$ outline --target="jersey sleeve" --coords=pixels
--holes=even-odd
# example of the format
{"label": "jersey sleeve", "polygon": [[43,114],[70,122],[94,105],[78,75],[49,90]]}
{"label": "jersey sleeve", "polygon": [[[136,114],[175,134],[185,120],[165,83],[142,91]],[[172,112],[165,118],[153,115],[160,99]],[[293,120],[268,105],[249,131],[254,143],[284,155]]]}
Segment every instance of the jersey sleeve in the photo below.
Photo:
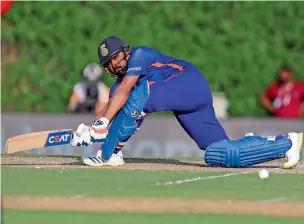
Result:
{"label": "jersey sleeve", "polygon": [[147,49],[139,47],[140,48],[135,49],[135,51],[131,53],[130,60],[129,58],[128,64],[128,68],[126,72],[125,76],[135,76],[146,75],[148,67],[153,63],[153,55]]}

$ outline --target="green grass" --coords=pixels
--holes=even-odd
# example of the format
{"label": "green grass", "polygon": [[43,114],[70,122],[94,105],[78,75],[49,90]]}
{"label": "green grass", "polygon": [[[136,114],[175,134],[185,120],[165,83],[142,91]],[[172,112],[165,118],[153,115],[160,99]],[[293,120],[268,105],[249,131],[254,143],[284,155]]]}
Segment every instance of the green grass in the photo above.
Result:
{"label": "green grass", "polygon": [[143,224],[141,223],[150,224],[154,223],[163,224],[172,223],[177,224],[202,223],[223,224],[221,223],[230,224],[240,223],[253,224],[261,223],[266,224],[299,224],[303,223],[303,219],[299,218],[285,218],[249,215],[225,215],[203,214],[166,214],[122,213],[102,213],[76,212],[43,211],[27,211],[5,210],[3,212],[3,224],[40,224],[69,223],[77,224],[92,223],[112,223],[135,224]]}
{"label": "green grass", "polygon": [[272,173],[270,178],[264,181],[258,179],[256,173],[192,182],[179,185],[160,186],[156,186],[156,182],[175,181],[175,180],[216,175],[222,174],[218,172],[205,172],[197,173],[189,172],[151,171],[103,169],[84,169],[72,168],[68,169],[26,168],[8,168],[2,168],[2,195],[45,195],[70,196],[75,195],[98,196],[115,196],[158,197],[182,197],[197,198],[220,199],[259,200],[272,199],[285,197],[287,200],[304,201],[304,195],[302,189],[302,183],[304,183],[304,174],[286,174]]}

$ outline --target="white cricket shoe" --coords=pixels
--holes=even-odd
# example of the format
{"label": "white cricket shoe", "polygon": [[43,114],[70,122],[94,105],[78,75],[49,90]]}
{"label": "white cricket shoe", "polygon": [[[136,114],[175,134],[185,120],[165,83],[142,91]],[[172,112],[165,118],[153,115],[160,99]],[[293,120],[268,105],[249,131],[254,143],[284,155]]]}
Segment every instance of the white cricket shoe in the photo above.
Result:
{"label": "white cricket shoe", "polygon": [[289,138],[292,142],[292,146],[286,153],[287,158],[287,162],[283,164],[283,168],[288,169],[294,168],[300,161],[301,151],[303,147],[304,137],[304,136],[303,132],[299,133],[291,132],[292,133],[288,133]]}
{"label": "white cricket shoe", "polygon": [[120,166],[125,165],[125,163],[123,159],[123,155],[121,151],[120,151],[116,154],[114,154],[114,152],[108,161],[104,161],[102,158],[102,154],[101,150],[98,150],[96,156],[90,157],[82,157],[81,159],[83,163],[89,166],[93,166],[97,167],[102,166]]}

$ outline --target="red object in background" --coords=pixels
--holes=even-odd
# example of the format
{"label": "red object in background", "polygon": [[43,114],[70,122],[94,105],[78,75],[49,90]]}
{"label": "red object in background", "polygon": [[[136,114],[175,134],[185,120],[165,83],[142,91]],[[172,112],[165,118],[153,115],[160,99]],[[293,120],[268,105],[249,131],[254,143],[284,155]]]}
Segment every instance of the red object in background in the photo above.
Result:
{"label": "red object in background", "polygon": [[1,1],[1,16],[4,16],[10,9],[13,3],[13,0],[4,0],[6,1]]}
{"label": "red object in background", "polygon": [[285,85],[285,86],[275,82],[266,90],[264,94],[267,97],[273,102],[274,106],[277,110],[275,111],[275,115],[276,117],[285,118],[299,118],[301,115],[301,106],[304,102],[304,82],[295,82],[288,84]]}

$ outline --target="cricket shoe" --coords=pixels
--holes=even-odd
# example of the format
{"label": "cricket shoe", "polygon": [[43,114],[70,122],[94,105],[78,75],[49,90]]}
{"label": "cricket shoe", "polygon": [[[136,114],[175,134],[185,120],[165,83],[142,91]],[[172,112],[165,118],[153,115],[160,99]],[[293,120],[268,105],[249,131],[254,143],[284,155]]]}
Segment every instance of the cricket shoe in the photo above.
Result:
{"label": "cricket shoe", "polygon": [[89,166],[99,167],[100,166],[111,166],[115,167],[116,166],[120,166],[125,165],[125,163],[123,159],[123,155],[121,151],[120,151],[116,154],[113,153],[109,160],[107,161],[106,161],[102,158],[102,154],[101,150],[98,150],[96,156],[90,157],[82,157],[81,159],[83,163]]}
{"label": "cricket shoe", "polygon": [[283,168],[288,169],[295,168],[300,161],[301,153],[301,151],[303,147],[304,140],[304,136],[303,132],[299,133],[291,132],[292,133],[288,133],[289,139],[290,139],[292,143],[292,147],[286,152],[287,162],[283,164]]}

